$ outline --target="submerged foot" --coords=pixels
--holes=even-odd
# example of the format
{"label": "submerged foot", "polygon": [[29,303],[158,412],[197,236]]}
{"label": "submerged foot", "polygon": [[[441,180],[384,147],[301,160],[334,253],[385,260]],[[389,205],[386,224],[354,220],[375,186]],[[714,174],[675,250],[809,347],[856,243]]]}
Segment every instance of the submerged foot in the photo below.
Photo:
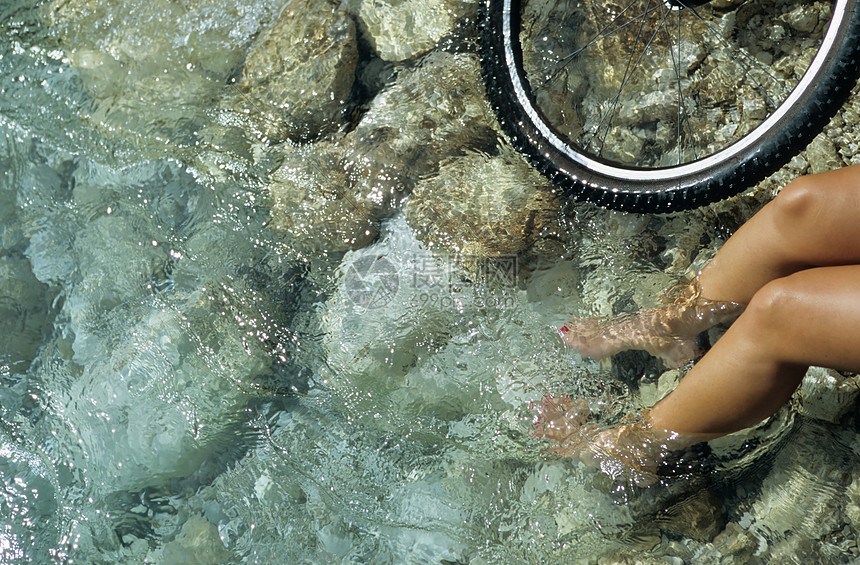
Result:
{"label": "submerged foot", "polygon": [[696,358],[701,352],[695,342],[698,334],[720,323],[735,319],[743,310],[744,306],[736,302],[714,301],[700,297],[694,283],[673,304],[611,318],[599,318],[573,321],[561,327],[559,333],[565,343],[585,356],[595,359],[602,359],[626,350],[643,350],[661,359],[668,368],[678,367]]}
{"label": "submerged foot", "polygon": [[547,395],[538,403],[533,420],[535,437],[549,440],[550,446],[545,450],[548,454],[565,457],[572,457],[595,469],[617,476],[624,473],[641,486],[651,485],[656,479],[656,468],[661,459],[661,445],[654,443],[654,438],[638,433],[632,436],[631,431],[637,432],[644,427],[640,424],[626,425],[615,428],[600,428],[595,424],[586,424],[590,412],[587,403],[584,399],[565,396],[554,397]]}
{"label": "submerged foot", "polygon": [[691,472],[690,459],[681,467],[664,466],[662,473],[658,477],[658,467],[665,463],[672,463],[671,458],[680,456],[682,450],[687,451],[690,446],[714,438],[710,435],[683,434],[656,427],[648,416],[616,427],[603,427],[596,423],[587,423],[590,413],[586,400],[565,395],[559,396],[546,395],[535,407],[533,422],[535,438],[548,440],[550,444],[545,451],[551,455],[575,458],[588,466],[610,475],[615,479],[626,478],[645,488],[664,478],[673,470],[678,476]]}
{"label": "submerged foot", "polygon": [[597,360],[607,358],[619,352],[630,350],[643,350],[661,359],[668,368],[676,368],[699,356],[701,352],[695,341],[699,331],[689,335],[685,332],[679,335],[664,334],[646,314],[659,314],[659,312],[644,312],[636,315],[573,321],[560,328],[559,332],[565,344],[574,349],[584,356]]}

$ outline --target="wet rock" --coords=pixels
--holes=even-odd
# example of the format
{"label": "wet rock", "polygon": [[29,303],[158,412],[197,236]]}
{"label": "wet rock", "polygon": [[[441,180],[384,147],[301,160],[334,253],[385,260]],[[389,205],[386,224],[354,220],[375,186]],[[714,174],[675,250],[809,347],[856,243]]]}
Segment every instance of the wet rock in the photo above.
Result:
{"label": "wet rock", "polygon": [[740,4],[745,0],[713,0],[712,5],[716,8],[729,8]]}
{"label": "wet rock", "polygon": [[672,369],[661,374],[657,383],[646,383],[640,386],[639,394],[642,406],[649,407],[653,406],[660,400],[666,396],[675,389],[683,376],[683,371]]}
{"label": "wet rock", "polygon": [[[56,29],[68,49],[73,61],[80,55],[82,60],[98,51],[119,63],[137,62],[146,65],[162,65],[161,72],[181,67],[224,76],[234,70],[241,59],[241,40],[252,36],[261,22],[270,17],[276,2],[257,3],[258,10],[224,10],[222,5],[212,0],[197,0],[193,2],[177,3],[164,0],[135,0],[121,4],[108,4],[91,0],[54,0],[45,8],[44,15],[47,22]],[[211,16],[217,11],[221,15],[220,19]],[[175,35],[185,32],[180,38]],[[169,49],[178,50],[170,54]]]}
{"label": "wet rock", "polygon": [[845,377],[835,370],[816,367],[812,367],[807,372],[793,400],[794,408],[802,415],[832,423],[838,423],[842,416],[855,405],[860,387],[855,376]]}
{"label": "wet rock", "polygon": [[860,163],[860,95],[860,87],[855,86],[847,102],[843,106],[837,116],[833,119],[825,130],[827,136],[839,150],[841,158],[848,164],[855,164]]}
{"label": "wet rock", "polygon": [[[227,550],[251,554],[259,563],[467,563],[472,547],[456,533],[465,518],[463,500],[449,490],[444,457],[427,456],[421,441],[410,433],[410,441],[395,445],[390,436],[373,433],[373,428],[341,418],[326,400],[315,399],[292,410],[279,412],[265,445],[261,442],[240,461],[191,496],[190,504],[200,508],[206,519],[216,525]],[[355,514],[346,514],[342,504],[333,504],[332,492],[347,496],[367,525],[388,517],[394,527],[383,526],[378,535],[367,535],[355,525]],[[389,417],[389,408],[379,406],[384,413],[376,416]],[[273,449],[290,457],[272,456]]]}
{"label": "wet rock", "polygon": [[[200,463],[222,447],[250,393],[241,383],[268,370],[271,354],[247,328],[257,327],[253,293],[240,281],[225,285],[203,257],[211,256],[222,265],[232,263],[230,236],[219,229],[215,235],[179,227],[195,225],[182,172],[167,165],[126,171],[127,177],[103,169],[75,183],[70,203],[40,229],[33,230],[27,254],[39,279],[49,284],[64,283],[64,297],[53,341],[43,347],[38,377],[49,392],[50,408],[75,422],[73,438],[59,437],[76,443],[68,449],[99,463],[88,469],[87,483],[99,496],[106,489],[137,489],[194,472]],[[131,185],[149,196],[141,207],[125,196]],[[182,252],[171,244],[182,231]],[[202,252],[216,240],[219,252]],[[148,181],[158,182],[158,190],[149,191]],[[198,259],[184,262],[183,252]]]}
{"label": "wet rock", "polygon": [[788,14],[788,22],[795,30],[806,33],[812,32],[818,26],[821,15],[820,10],[812,6],[800,4]]}
{"label": "wet rock", "polygon": [[[439,261],[427,250],[420,247],[402,217],[397,217],[386,223],[386,233],[374,245],[346,254],[338,274],[338,286],[321,321],[327,352],[326,372],[332,371],[331,386],[396,390],[403,385],[403,379],[419,360],[442,347],[446,340],[445,333],[464,305],[455,301],[451,293],[453,273],[444,261]],[[430,396],[411,394],[427,406]]]}
{"label": "wet rock", "polygon": [[[76,361],[80,360],[80,375],[70,383],[59,381],[48,371],[41,375],[52,389],[52,408],[76,422],[74,450],[101,463],[89,469],[87,480],[101,495],[107,490],[138,490],[193,473],[205,459],[235,442],[232,432],[242,408],[255,392],[245,384],[267,371],[271,360],[261,341],[248,335],[247,328],[256,321],[246,305],[239,305],[247,291],[238,285],[214,284],[174,301],[161,302],[159,307],[150,307],[146,301],[136,301],[103,313],[98,320],[89,324],[86,344],[75,343]],[[81,299],[78,304],[67,303],[64,314],[80,319],[71,309],[89,306]]]}
{"label": "wet rock", "polygon": [[216,100],[222,96],[226,80],[240,65],[246,46],[262,24],[272,18],[280,4],[279,0],[239,3],[227,8],[216,0],[194,0],[190,2],[173,2],[169,0],[136,0],[120,3],[106,3],[95,0],[55,0],[44,9],[44,17],[59,38],[69,64],[78,70],[85,86],[93,99],[93,108],[88,118],[103,128],[103,135],[130,137],[147,136],[151,143],[153,135],[163,143],[168,139],[171,146],[193,145],[196,129]]}
{"label": "wet rock", "polygon": [[712,542],[716,555],[720,557],[729,556],[737,563],[747,563],[755,552],[758,550],[759,544],[758,540],[745,528],[741,526],[736,522],[731,522],[726,525],[723,531],[716,536]]}
{"label": "wet rock", "polygon": [[417,237],[431,249],[442,249],[450,253],[473,257],[519,254],[534,242],[540,229],[558,217],[559,199],[543,178],[518,156],[509,154],[494,158],[479,154],[449,159],[441,167],[438,173],[419,182],[416,186],[405,209],[406,220],[416,232]]}
{"label": "wet rock", "polygon": [[[490,128],[494,122],[480,85],[475,79],[479,74],[477,58],[466,54],[433,53],[418,68],[401,72],[395,83],[376,96],[355,130],[330,142],[321,142],[302,148],[287,145],[283,150],[284,162],[271,176],[273,226],[294,238],[299,249],[312,252],[354,249],[369,244],[377,234],[379,220],[399,208],[418,180],[437,171],[441,161],[474,148],[483,148],[496,141],[496,132]],[[335,237],[321,238],[320,233]]]}
{"label": "wet rock", "polygon": [[443,159],[472,150],[490,150],[495,147],[498,136],[495,118],[487,102],[479,80],[480,70],[476,55],[435,52],[424,58],[418,67],[400,72],[395,82],[376,96],[356,128],[341,144],[345,149],[348,170],[355,180],[371,186],[382,195],[398,192],[406,195],[421,177],[434,173]]}
{"label": "wet rock", "polygon": [[50,549],[62,546],[64,537],[60,532],[72,530],[74,526],[64,519],[63,495],[56,462],[48,453],[51,448],[34,441],[21,441],[21,435],[26,434],[28,438],[35,437],[31,427],[24,425],[13,431],[9,423],[19,416],[20,412],[8,417],[4,416],[5,427],[0,433],[0,447],[3,453],[3,465],[4,485],[3,490],[5,522],[4,535],[10,549],[4,551],[8,557],[3,558],[7,562],[49,563],[56,553]]}
{"label": "wet rock", "polygon": [[247,114],[259,135],[272,143],[284,140],[306,141],[331,133],[345,123],[344,116],[355,77],[358,52],[354,20],[334,3],[324,0],[294,0],[288,4],[274,24],[265,31],[252,47],[245,60],[234,103],[237,110]]}
{"label": "wet rock", "polygon": [[[16,246],[23,238],[23,234],[16,217],[16,192],[5,188],[0,191],[0,252],[3,252]],[[0,170],[8,175],[10,172],[3,170],[4,166],[0,165]],[[15,185],[14,181],[9,184],[14,186]]]}
{"label": "wet rock", "polygon": [[708,224],[700,211],[690,211],[667,219],[666,223],[660,228],[659,234],[666,238],[666,249],[661,253],[661,257],[667,264],[666,271],[676,273],[684,273],[690,278],[697,273],[686,272],[693,262],[696,253],[700,253],[701,242],[706,235]]}
{"label": "wet rock", "polygon": [[457,0],[363,0],[358,13],[362,27],[379,57],[387,61],[398,62],[413,58],[434,48],[443,37],[451,33],[459,19],[475,11],[477,5]]}
{"label": "wet rock", "polygon": [[[651,218],[647,216],[618,213],[591,208],[589,212],[580,214],[578,218],[582,235],[576,243],[577,257],[582,273],[582,302],[588,308],[575,314],[579,316],[610,316],[642,307],[632,301],[641,272],[633,274],[628,271],[621,272],[614,266],[631,264],[640,246],[650,237],[646,235]],[[618,234],[617,238],[607,236],[611,233]],[[653,301],[658,298],[652,295],[649,300]]]}
{"label": "wet rock", "polygon": [[[627,550],[613,550],[597,559],[597,565],[681,565],[684,561],[678,558],[659,556],[652,555],[645,551]],[[659,542],[659,537],[649,542],[656,546]]]}
{"label": "wet rock", "polygon": [[146,562],[165,565],[179,563],[190,565],[216,565],[230,561],[234,553],[227,551],[221,540],[216,526],[204,517],[197,515],[193,515],[186,521],[178,535],[171,541],[151,552],[147,556]]}
{"label": "wet rock", "polygon": [[655,519],[663,531],[702,542],[710,542],[723,530],[725,523],[722,513],[722,504],[710,489],[703,488],[659,513]]}
{"label": "wet rock", "polygon": [[283,162],[270,177],[274,227],[289,234],[299,249],[306,252],[339,251],[361,247],[372,241],[377,234],[379,220],[399,208],[418,180],[436,172],[441,161],[475,148],[483,148],[495,143],[498,135],[492,128],[494,121],[480,85],[475,79],[479,74],[477,58],[467,54],[433,53],[419,67],[400,73],[396,82],[376,96],[355,130],[334,140],[303,147],[287,145],[281,150]]}
{"label": "wet rock", "polygon": [[845,162],[842,159],[833,142],[823,135],[818,135],[810,144],[803,153],[810,165],[808,172],[811,174],[824,172],[845,166]]}
{"label": "wet rock", "polygon": [[288,146],[293,152],[284,155],[282,164],[270,175],[269,189],[271,200],[272,227],[288,236],[288,244],[300,253],[313,255],[325,252],[340,252],[365,246],[377,236],[379,228],[379,219],[385,207],[362,187],[357,187],[352,183],[343,167],[339,148],[326,142],[320,142],[311,147]]}
{"label": "wet rock", "polygon": [[809,450],[813,450],[817,453],[827,452],[833,441],[823,441],[828,436],[819,425],[812,425],[807,422],[775,459],[772,470],[762,483],[761,495],[752,505],[750,513],[755,517],[757,526],[776,538],[817,540],[843,528],[843,510],[845,503],[845,492],[851,477],[838,465],[838,461],[823,457],[811,457]]}
{"label": "wet rock", "polygon": [[[860,534],[860,477],[855,477],[847,488],[847,502],[845,508],[845,517],[849,527],[854,531],[855,535]],[[855,446],[855,452],[857,451]]]}
{"label": "wet rock", "polygon": [[769,562],[774,563],[843,563],[850,562],[843,560],[848,556],[836,554],[831,557],[838,557],[838,560],[826,559],[827,553],[825,549],[826,544],[816,539],[810,539],[798,536],[793,536],[776,542],[771,547],[768,554],[770,558]]}

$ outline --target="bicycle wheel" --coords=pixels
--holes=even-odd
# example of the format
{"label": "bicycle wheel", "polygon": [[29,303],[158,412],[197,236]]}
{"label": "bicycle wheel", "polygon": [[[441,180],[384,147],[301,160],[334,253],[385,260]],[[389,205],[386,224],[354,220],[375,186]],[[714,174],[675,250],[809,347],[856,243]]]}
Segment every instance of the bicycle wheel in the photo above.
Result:
{"label": "bicycle wheel", "polygon": [[859,72],[860,19],[855,0],[816,1],[796,0],[714,0],[522,0],[485,0],[482,4],[480,45],[484,83],[503,130],[535,167],[574,198],[589,200],[607,208],[637,212],[666,212],[692,208],[739,193],[774,172],[808,144],[846,100]]}

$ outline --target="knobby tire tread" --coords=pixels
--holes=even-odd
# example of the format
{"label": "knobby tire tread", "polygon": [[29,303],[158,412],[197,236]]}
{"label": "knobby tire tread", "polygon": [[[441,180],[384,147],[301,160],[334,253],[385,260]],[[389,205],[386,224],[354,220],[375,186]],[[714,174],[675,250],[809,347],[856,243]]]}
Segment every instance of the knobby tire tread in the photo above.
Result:
{"label": "knobby tire tread", "polygon": [[[481,28],[479,44],[485,87],[502,129],[517,150],[523,154],[533,166],[562,190],[566,196],[579,200],[587,200],[605,208],[638,213],[664,213],[694,208],[733,196],[756,184],[777,170],[808,145],[847,100],[860,72],[860,12],[855,1],[851,0],[847,9],[848,16],[836,52],[824,66],[821,76],[813,87],[758,145],[699,174],[671,181],[637,182],[606,177],[584,169],[559,152],[540,134],[516,99],[510,72],[525,73],[522,66],[522,52],[518,41],[512,47],[517,68],[511,71],[505,63],[502,24],[501,0],[484,0],[481,5]],[[514,0],[513,26],[519,31],[519,0]]]}

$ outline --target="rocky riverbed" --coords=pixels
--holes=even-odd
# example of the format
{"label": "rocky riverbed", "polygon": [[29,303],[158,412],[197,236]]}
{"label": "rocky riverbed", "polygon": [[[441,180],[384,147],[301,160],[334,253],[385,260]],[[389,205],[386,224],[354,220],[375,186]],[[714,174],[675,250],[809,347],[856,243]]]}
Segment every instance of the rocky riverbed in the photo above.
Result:
{"label": "rocky riverbed", "polygon": [[[708,481],[652,490],[618,485],[544,453],[528,435],[529,403],[548,391],[592,395],[607,421],[651,405],[673,388],[682,375],[637,352],[597,366],[563,350],[551,329],[569,316],[609,315],[653,305],[658,295],[699,271],[730,234],[796,176],[860,162],[860,97],[856,93],[819,136],[783,169],[737,197],[685,213],[649,216],[617,213],[562,199],[552,185],[532,169],[501,134],[482,87],[476,44],[476,3],[450,0],[271,0],[227,7],[217,0],[106,2],[53,0],[39,14],[68,72],[74,72],[88,100],[78,119],[115,150],[110,161],[122,174],[76,172],[54,183],[65,205],[50,218],[87,217],[86,226],[74,236],[60,229],[23,233],[44,219],[0,192],[1,309],[16,307],[0,346],[15,352],[11,372],[37,371],[53,409],[102,460],[89,468],[88,494],[126,518],[102,554],[129,562],[274,562],[289,554],[299,561],[463,563],[530,562],[589,563],[847,563],[860,557],[860,418],[857,376],[815,368],[788,406],[761,427],[714,442],[716,467]],[[248,224],[265,243],[251,248],[251,257],[217,259],[222,229],[240,241]],[[171,191],[150,214],[137,216],[118,185],[156,191]],[[252,424],[242,418],[288,387],[302,399]],[[246,424],[260,434],[225,465],[212,464],[236,430]],[[204,229],[183,214],[194,206],[218,219]],[[73,367],[63,381],[50,380],[49,363]],[[161,297],[157,307],[137,294],[147,285]],[[164,163],[155,173],[135,172],[144,161]],[[8,413],[29,404],[23,395],[3,408]],[[94,526],[84,541],[114,533]],[[211,192],[185,190],[198,178]],[[59,292],[73,263],[74,284]],[[93,253],[105,241],[111,242],[109,255]],[[45,259],[62,248],[63,261]],[[141,280],[127,270],[154,274]]]}

